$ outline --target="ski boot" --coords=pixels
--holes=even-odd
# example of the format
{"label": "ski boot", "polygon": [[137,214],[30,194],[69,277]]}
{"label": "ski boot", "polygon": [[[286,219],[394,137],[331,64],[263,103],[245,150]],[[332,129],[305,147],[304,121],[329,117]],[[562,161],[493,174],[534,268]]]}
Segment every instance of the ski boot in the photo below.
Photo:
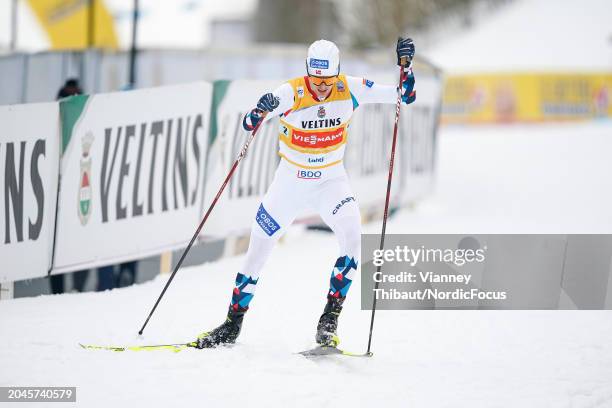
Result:
{"label": "ski boot", "polygon": [[329,298],[323,313],[320,318],[317,327],[317,332],[315,338],[318,345],[329,347],[337,347],[339,343],[339,339],[337,335],[338,318],[342,309],[342,303],[344,302],[344,298],[327,297]]}
{"label": "ski boot", "polygon": [[245,311],[234,311],[230,309],[225,322],[216,328],[209,332],[204,332],[200,334],[194,342],[190,343],[191,346],[199,349],[208,348],[213,348],[220,345],[234,344],[240,333]]}

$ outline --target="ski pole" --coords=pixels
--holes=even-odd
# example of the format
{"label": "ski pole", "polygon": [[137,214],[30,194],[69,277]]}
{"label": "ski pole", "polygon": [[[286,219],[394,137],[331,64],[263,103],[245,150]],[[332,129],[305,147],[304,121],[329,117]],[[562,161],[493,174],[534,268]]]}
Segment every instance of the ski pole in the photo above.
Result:
{"label": "ski pole", "polygon": [[171,275],[153,307],[139,332],[141,336],[151,317],[165,293],[182,263],[184,259],[194,243],[217,202],[241,160],[245,157],[246,153],[258,130],[265,118],[268,112],[264,112],[259,122],[252,131],[242,148],[237,158],[234,162],[230,170],[210,206],[204,216],[185,250],[182,254]]}
{"label": "ski pole", "polygon": [[[386,229],[386,222],[387,222],[393,171],[398,127],[402,97],[402,89],[404,77],[404,69],[410,62],[407,57],[402,57],[400,60],[400,74],[398,96],[396,106],[395,121],[392,145],[389,166],[388,180],[386,193],[386,197],[383,218],[380,246],[381,252],[384,248],[384,244]],[[371,317],[368,345],[366,354],[371,355],[371,345],[377,299],[376,298],[376,291],[379,286],[378,280],[375,284]],[[382,264],[377,267],[377,274],[381,271]]]}

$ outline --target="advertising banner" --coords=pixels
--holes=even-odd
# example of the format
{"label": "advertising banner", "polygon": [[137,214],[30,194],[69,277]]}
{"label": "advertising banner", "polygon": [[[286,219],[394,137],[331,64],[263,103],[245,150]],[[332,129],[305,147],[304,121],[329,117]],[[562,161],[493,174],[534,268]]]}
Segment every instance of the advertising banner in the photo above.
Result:
{"label": "advertising banner", "polygon": [[444,89],[443,114],[443,123],[472,123],[539,122],[551,120],[580,120],[612,116],[612,75],[605,73],[520,73],[512,74],[499,73],[493,74],[453,75],[447,78]]}
{"label": "advertising banner", "polygon": [[437,137],[441,111],[442,97],[442,85],[441,80],[438,76],[419,74],[418,79],[417,101],[408,107],[404,106],[400,118],[398,149],[396,156],[397,163],[395,172],[402,174],[398,182],[393,188],[397,185],[399,192],[399,206],[414,202],[424,197],[432,192],[435,183],[436,163]]}
{"label": "advertising banner", "polygon": [[61,102],[62,134],[61,182],[59,199],[57,240],[53,272],[63,272],[140,258],[184,245],[189,241],[200,220],[204,183],[212,89],[211,84],[200,82],[189,84],[91,96],[77,96]]}
{"label": "advertising banner", "polygon": [[[278,135],[279,119],[276,117],[262,124],[245,157],[237,168],[201,233],[202,237],[217,237],[245,233],[249,228],[258,208],[258,204],[271,183],[280,158],[277,154],[278,148]],[[210,149],[206,183],[206,194],[204,210],[208,208],[218,191],[248,137],[249,133],[243,129],[242,122],[244,115],[254,107],[262,94],[272,91],[281,85],[282,81],[264,81],[241,80],[237,81],[215,81],[213,116],[210,137]]]}
{"label": "advertising banner", "polygon": [[[434,184],[436,140],[441,107],[442,80],[434,73],[423,70],[415,72],[417,99],[412,105],[401,105],[393,178],[391,202],[392,207],[398,207],[423,197],[431,192]],[[395,117],[395,104],[390,104],[362,105],[355,113],[351,123],[349,141],[345,157],[345,166],[353,183],[353,188],[358,199],[363,214],[379,211],[384,206]],[[393,83],[388,77],[383,83]]]}
{"label": "advertising banner", "polygon": [[9,282],[47,275],[51,266],[58,176],[60,135],[58,104],[54,103],[5,106],[0,107],[0,235],[0,282]]}

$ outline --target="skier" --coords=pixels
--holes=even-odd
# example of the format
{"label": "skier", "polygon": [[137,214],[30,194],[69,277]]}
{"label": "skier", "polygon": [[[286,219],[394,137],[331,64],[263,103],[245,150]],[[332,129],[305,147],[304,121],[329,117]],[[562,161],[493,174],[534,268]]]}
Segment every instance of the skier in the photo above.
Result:
{"label": "skier", "polygon": [[[272,183],[259,206],[251,230],[250,241],[243,267],[237,275],[226,321],[214,330],[200,334],[193,343],[198,348],[210,348],[218,345],[235,343],[259,279],[259,274],[277,241],[304,207],[310,206],[317,210],[323,220],[334,232],[339,242],[340,253],[332,270],[326,305],[318,323],[315,339],[319,345],[334,347],[338,345],[337,328],[339,314],[359,264],[361,225],[360,212],[342,162],[348,137],[347,130],[353,112],[360,104],[375,103],[397,103],[398,87],[376,84],[368,79],[348,76],[340,73],[339,50],[335,44],[326,40],[317,40],[309,47],[306,62],[307,75],[289,80],[271,93],[267,93],[260,98],[255,108],[245,115],[243,122],[244,129],[251,132],[261,120],[267,120],[274,116],[280,116],[279,143],[281,160]],[[414,78],[410,63],[403,68],[402,101],[407,104],[415,101]],[[399,38],[396,47],[398,66],[402,57],[412,60],[415,50],[413,40]]]}

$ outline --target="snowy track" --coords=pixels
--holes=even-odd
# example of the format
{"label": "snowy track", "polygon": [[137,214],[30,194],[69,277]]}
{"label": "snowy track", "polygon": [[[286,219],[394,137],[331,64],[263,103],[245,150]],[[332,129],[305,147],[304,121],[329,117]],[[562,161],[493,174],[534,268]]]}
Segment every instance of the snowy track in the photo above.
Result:
{"label": "snowy track", "polygon": [[[0,302],[0,386],[77,386],[78,407],[137,406],[158,407],[177,406],[287,406],[536,407],[612,407],[612,316],[610,311],[389,311],[378,312],[371,360],[334,357],[313,361],[294,354],[312,345],[316,323],[324,305],[330,266],[337,254],[333,236],[294,228],[275,250],[264,271],[237,346],[230,349],[112,353],[80,349],[78,342],[106,344],[150,344],[190,340],[200,331],[222,322],[234,278],[243,258],[237,257],[180,271],[140,340],[136,334],[167,278],[162,276],[148,283],[110,292],[47,296]],[[465,128],[442,129],[438,193],[413,212],[403,212],[389,223],[388,232],[612,232],[609,153],[612,149],[612,127],[610,123],[557,126]],[[338,330],[346,350],[359,351],[366,349],[370,313],[359,311],[358,280],[351,290]],[[289,278],[301,287],[285,292]],[[521,171],[510,171],[505,165],[512,160]],[[378,232],[379,225],[368,225],[367,232]],[[546,182],[552,174],[560,183]]]}

